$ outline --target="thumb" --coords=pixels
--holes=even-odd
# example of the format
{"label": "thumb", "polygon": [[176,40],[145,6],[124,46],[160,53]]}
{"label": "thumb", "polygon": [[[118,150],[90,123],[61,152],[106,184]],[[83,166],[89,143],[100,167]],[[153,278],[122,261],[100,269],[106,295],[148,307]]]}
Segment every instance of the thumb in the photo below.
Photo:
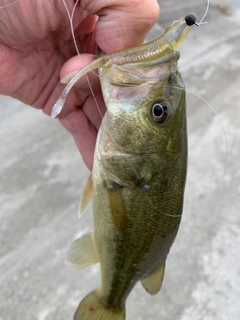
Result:
{"label": "thumb", "polygon": [[148,32],[152,27],[158,18],[160,10],[157,0],[95,0],[91,1],[87,0],[82,0],[81,5],[82,9],[87,11],[90,14],[95,14],[99,16],[99,19],[96,24],[95,35],[97,44],[104,52],[108,53],[129,47],[142,44]]}

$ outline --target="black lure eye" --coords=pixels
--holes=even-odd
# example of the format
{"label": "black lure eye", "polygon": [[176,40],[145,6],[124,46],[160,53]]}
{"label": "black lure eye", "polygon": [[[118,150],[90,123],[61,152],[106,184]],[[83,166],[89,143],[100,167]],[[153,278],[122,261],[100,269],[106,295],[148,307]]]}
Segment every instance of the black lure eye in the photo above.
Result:
{"label": "black lure eye", "polygon": [[191,25],[196,24],[196,15],[193,13],[188,13],[190,14],[186,15],[185,19],[186,23],[188,26],[193,26]]}
{"label": "black lure eye", "polygon": [[152,112],[153,120],[158,123],[162,123],[163,122],[167,119],[168,115],[168,107],[166,102],[162,101],[158,102],[155,102],[152,107]]}

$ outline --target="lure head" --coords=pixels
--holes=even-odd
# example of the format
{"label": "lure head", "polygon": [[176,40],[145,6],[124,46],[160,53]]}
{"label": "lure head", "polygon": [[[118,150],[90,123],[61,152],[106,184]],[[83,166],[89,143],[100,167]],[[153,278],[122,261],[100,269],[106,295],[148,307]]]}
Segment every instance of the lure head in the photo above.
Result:
{"label": "lure head", "polygon": [[196,15],[194,13],[190,13],[186,15],[185,18],[186,23],[188,26],[192,26],[193,24],[198,25],[196,22]]}

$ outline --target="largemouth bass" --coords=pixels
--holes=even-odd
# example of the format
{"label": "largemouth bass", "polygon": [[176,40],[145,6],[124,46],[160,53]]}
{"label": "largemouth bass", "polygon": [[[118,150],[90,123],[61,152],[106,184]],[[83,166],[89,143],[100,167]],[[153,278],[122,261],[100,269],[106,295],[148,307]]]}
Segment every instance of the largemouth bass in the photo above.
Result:
{"label": "largemouth bass", "polygon": [[[83,192],[80,208],[84,210],[92,195],[94,222],[94,231],[81,237],[74,242],[68,254],[68,261],[75,266],[81,268],[99,262],[101,270],[101,287],[87,295],[80,303],[73,320],[125,320],[125,303],[129,294],[139,280],[148,293],[155,294],[160,290],[163,279],[166,259],[178,231],[182,214],[185,182],[187,169],[187,146],[186,103],[184,85],[178,69],[179,54],[175,49],[185,37],[191,25],[195,24],[196,18],[191,14],[172,24],[159,39],[139,47],[101,57],[81,71],[81,75],[98,66],[103,95],[107,109],[97,138],[93,171]],[[65,99],[66,91],[61,102]]]}

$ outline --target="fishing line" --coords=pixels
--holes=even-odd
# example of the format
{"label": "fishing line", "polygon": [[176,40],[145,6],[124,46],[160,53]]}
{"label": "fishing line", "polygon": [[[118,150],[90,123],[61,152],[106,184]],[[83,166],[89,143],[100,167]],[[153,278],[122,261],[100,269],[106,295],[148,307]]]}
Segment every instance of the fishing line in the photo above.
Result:
{"label": "fishing line", "polygon": [[[77,43],[74,30],[73,21],[75,10],[79,2],[79,0],[76,1],[71,13],[71,15],[67,7],[65,0],[62,0],[63,3],[67,12],[70,24],[71,31],[75,48],[78,56],[82,60],[81,56]],[[92,88],[89,78],[87,74],[84,75],[86,79],[93,98],[99,113],[102,119],[103,119],[103,115],[101,111],[100,107],[97,100]],[[94,74],[98,76],[97,74],[93,72]]]}
{"label": "fishing line", "polygon": [[[223,133],[225,145],[225,153],[224,166],[222,175],[219,183],[217,187],[217,189],[220,188],[221,184],[222,184],[224,176],[225,176],[227,166],[228,158],[228,144],[227,140],[226,131],[225,131],[223,123],[219,115],[214,108],[206,99],[199,95],[191,91],[187,90],[185,91],[196,96],[199,98],[209,106],[212,111],[213,111],[219,122]],[[210,199],[214,194],[214,191],[211,197],[210,195]]]}
{"label": "fishing line", "polygon": [[[183,90],[187,93],[191,94],[195,96],[201,100],[206,104],[208,105],[215,115],[216,116],[222,130],[224,139],[225,147],[225,155],[223,172],[221,176],[220,181],[217,187],[217,189],[220,188],[221,185],[226,172],[227,165],[228,159],[228,145],[226,132],[222,121],[219,115],[213,106],[203,97],[196,93],[185,88],[170,86],[172,88]],[[210,198],[214,195],[214,191],[213,193],[210,197]]]}
{"label": "fishing line", "polygon": [[[224,166],[222,174],[219,182],[216,188],[219,189],[223,181],[226,172],[228,157],[228,145],[226,133],[221,119],[219,115],[211,104],[203,97],[192,91],[188,90],[187,89],[175,86],[168,86],[171,88],[178,89],[186,92],[195,96],[201,100],[210,107],[210,108],[213,112],[217,118],[220,124],[223,134],[225,145],[225,153]],[[147,191],[143,189],[144,194],[147,200],[152,207],[156,210],[158,210],[151,201],[147,194]],[[129,164],[135,173],[139,181],[141,182],[141,179],[140,179],[137,171],[131,162]],[[181,215],[172,215],[167,213],[161,212],[161,214],[172,217],[181,217]],[[214,192],[209,197],[210,200],[214,195],[216,193]],[[121,152],[121,148],[119,146],[120,150]]]}
{"label": "fishing line", "polygon": [[[219,115],[214,108],[205,98],[194,92],[186,89],[187,88],[183,88],[175,86],[168,86],[171,88],[177,89],[193,95],[200,99],[201,100],[210,107],[210,108],[213,112],[217,118],[220,124],[223,134],[225,145],[225,153],[224,166],[222,174],[219,182],[216,189],[220,188],[224,178],[227,166],[228,152],[228,146],[226,133],[221,119]],[[136,169],[133,164],[129,162],[129,165],[133,170],[136,175],[136,176],[139,181],[139,187],[145,183],[141,183],[141,179]],[[147,192],[148,191],[143,188],[143,192],[146,198],[149,203],[154,209],[154,210],[158,210],[156,206],[152,203],[147,193]],[[124,152],[121,147],[115,140],[112,136],[110,131],[109,134],[111,138],[118,147],[120,152]],[[167,213],[161,212],[161,214],[172,217],[179,217],[182,215],[172,215]],[[211,199],[215,193],[214,191],[210,197]]]}
{"label": "fishing line", "polygon": [[[81,60],[81,56],[77,43],[74,30],[73,21],[75,10],[79,1],[79,0],[76,1],[72,10],[71,14],[66,4],[65,0],[61,0],[66,10],[69,19],[71,31],[75,48],[78,56]],[[215,110],[207,100],[195,93],[188,90],[182,88],[176,87],[178,89],[184,90],[198,97],[206,103],[213,111],[217,117],[221,125],[224,135],[226,151],[225,164],[224,171],[219,185],[219,187],[222,182],[225,173],[227,161],[227,140],[226,135],[223,124],[219,116]],[[85,76],[90,90],[96,105],[101,118],[103,118],[103,115],[101,111],[97,100],[90,83],[88,75],[86,74]],[[198,23],[198,25],[202,25],[208,22],[203,22],[208,12],[209,8],[210,0],[208,0],[207,3],[207,7],[205,12],[202,18]],[[143,189],[143,193],[145,194],[146,198],[152,207],[157,210],[157,209],[153,204],[149,198],[147,194],[147,191]],[[0,7],[0,9],[3,9],[13,5],[19,2],[21,0],[17,0],[13,2],[3,6],[4,7]],[[136,169],[135,168],[131,163],[129,163],[133,170],[136,174],[137,177],[141,184],[141,180]],[[173,215],[166,213],[162,212],[162,214],[172,217],[181,217],[181,215]],[[113,140],[119,148],[120,151],[123,151],[119,145]],[[99,77],[99,75],[92,71],[91,72],[93,73]]]}
{"label": "fishing line", "polygon": [[204,14],[202,18],[198,23],[198,25],[206,24],[208,22],[203,22],[203,21],[205,18],[209,10],[210,2],[210,0],[207,0],[207,6]]}
{"label": "fishing line", "polygon": [[[76,7],[77,7],[79,0],[77,0],[74,6],[70,17],[69,16],[70,21],[71,31],[73,37],[74,45],[78,55],[80,56],[80,51],[79,51],[75,35],[73,24],[73,19]],[[88,77],[86,77],[87,79],[88,81]]]}
{"label": "fishing line", "polygon": [[15,4],[19,2],[20,1],[22,0],[17,0],[13,2],[5,5],[1,7],[0,6],[0,10],[6,8]]}
{"label": "fishing line", "polygon": [[[64,90],[63,91],[60,97],[55,104],[52,110],[52,112],[51,117],[54,118],[60,113],[65,103],[65,101],[69,92],[74,85],[82,76],[82,74],[85,75],[89,86],[90,90],[95,102],[100,115],[103,118],[99,105],[93,91],[86,73],[92,71],[93,67],[90,67],[88,71],[87,67],[81,69],[77,72],[75,74],[68,83]],[[77,0],[73,8],[71,16],[68,10],[66,5],[65,0],[62,0],[68,13],[74,44],[79,57],[81,58],[76,41],[75,34],[74,36],[73,20],[74,12],[79,0]],[[206,16],[209,9],[209,4],[210,0],[207,0],[207,7],[203,16],[199,23],[194,24],[199,25],[204,24],[203,20]],[[96,61],[95,59],[96,63],[93,68],[97,68],[101,66],[101,62],[98,66],[97,59]]]}

